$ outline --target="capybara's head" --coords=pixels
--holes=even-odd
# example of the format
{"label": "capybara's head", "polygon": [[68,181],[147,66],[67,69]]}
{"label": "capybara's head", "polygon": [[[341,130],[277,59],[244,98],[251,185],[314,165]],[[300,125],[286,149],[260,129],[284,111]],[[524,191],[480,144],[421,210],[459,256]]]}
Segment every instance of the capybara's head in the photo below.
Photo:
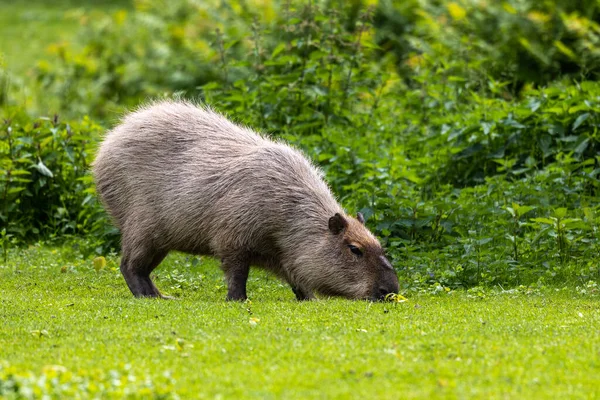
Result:
{"label": "capybara's head", "polygon": [[399,282],[395,270],[386,257],[380,243],[370,231],[364,225],[364,218],[360,213],[354,218],[337,213],[328,220],[328,232],[327,245],[324,250],[330,252],[325,257],[329,265],[325,266],[323,276],[317,290],[324,294],[334,295],[357,299],[383,300],[386,295],[399,292]]}

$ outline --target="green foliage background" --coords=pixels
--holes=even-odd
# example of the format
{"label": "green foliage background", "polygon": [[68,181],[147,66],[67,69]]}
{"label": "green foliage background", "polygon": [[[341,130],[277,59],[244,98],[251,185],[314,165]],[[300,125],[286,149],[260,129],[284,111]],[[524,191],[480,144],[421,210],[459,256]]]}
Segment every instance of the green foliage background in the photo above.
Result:
{"label": "green foliage background", "polygon": [[236,120],[286,140],[301,148],[322,167],[335,193],[349,212],[361,211],[384,244],[399,273],[404,291],[426,287],[471,288],[476,286],[583,283],[600,278],[598,182],[598,145],[600,6],[594,1],[516,1],[491,2],[470,0],[352,1],[138,1],[133,6],[90,17],[85,11],[74,16],[82,25],[74,43],[55,43],[32,67],[25,94],[10,69],[0,74],[2,116],[0,152],[0,216],[3,248],[36,240],[57,240],[77,236],[88,238],[78,248],[86,255],[118,249],[118,237],[96,200],[88,168],[101,133],[115,124],[123,111],[152,98],[176,96],[206,102]]}

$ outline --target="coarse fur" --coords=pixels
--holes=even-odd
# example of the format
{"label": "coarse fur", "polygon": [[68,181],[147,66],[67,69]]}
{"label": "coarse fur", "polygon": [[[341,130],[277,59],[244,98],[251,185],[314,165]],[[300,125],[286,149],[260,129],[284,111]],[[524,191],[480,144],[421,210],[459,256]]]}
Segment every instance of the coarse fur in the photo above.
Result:
{"label": "coarse fur", "polygon": [[320,172],[302,153],[286,144],[271,140],[247,128],[235,124],[208,108],[185,102],[163,101],[145,106],[126,116],[121,123],[106,135],[93,165],[98,194],[122,234],[122,252],[121,271],[135,296],[161,296],[150,279],[150,273],[171,250],[218,257],[226,276],[229,299],[246,299],[246,282],[250,264],[270,270],[289,283],[299,299],[311,299],[314,292],[351,298],[379,298],[398,290],[398,280],[378,241],[360,220],[347,216],[335,199]]}

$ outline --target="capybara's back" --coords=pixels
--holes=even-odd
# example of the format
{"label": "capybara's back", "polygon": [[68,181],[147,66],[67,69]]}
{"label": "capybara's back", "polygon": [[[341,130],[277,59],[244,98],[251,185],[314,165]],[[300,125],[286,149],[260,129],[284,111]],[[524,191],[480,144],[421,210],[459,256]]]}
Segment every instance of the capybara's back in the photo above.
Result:
{"label": "capybara's back", "polygon": [[[238,126],[215,112],[189,103],[168,101],[153,104],[130,114],[105,137],[94,164],[94,172],[99,196],[122,233],[123,255],[121,269],[132,292],[138,296],[160,296],[159,292],[148,276],[171,249],[221,258],[229,288],[228,299],[246,298],[245,284],[250,263],[271,270],[291,284],[298,298],[312,298],[313,291],[355,298],[379,296],[397,290],[397,279],[378,242],[360,222],[344,214],[317,170],[301,153],[285,144],[270,140],[246,128]],[[370,249],[375,263],[393,274],[365,269],[352,271],[339,253],[340,248],[350,249],[347,242],[340,246],[339,240],[347,241],[350,237],[363,249]],[[383,275],[391,285],[380,283]]]}

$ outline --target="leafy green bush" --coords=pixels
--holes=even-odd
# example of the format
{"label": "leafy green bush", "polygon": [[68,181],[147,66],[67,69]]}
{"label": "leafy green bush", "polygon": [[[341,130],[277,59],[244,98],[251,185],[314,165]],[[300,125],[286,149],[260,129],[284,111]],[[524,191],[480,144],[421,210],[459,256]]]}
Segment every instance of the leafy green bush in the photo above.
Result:
{"label": "leafy green bush", "polygon": [[[497,174],[506,174],[513,178],[541,169],[562,157],[571,157],[574,163],[588,161],[586,165],[599,166],[595,157],[600,147],[598,132],[597,134],[600,86],[597,82],[586,81],[573,85],[559,85],[539,90],[529,90],[521,101],[511,102],[498,99],[487,99],[472,95],[467,104],[461,105],[450,96],[445,104],[436,104],[429,110],[430,118],[424,132],[427,137],[427,143],[416,143],[418,147],[410,151],[437,155],[436,169],[428,171],[430,182],[443,182],[461,186],[485,183],[485,178]],[[430,95],[436,90],[430,87]],[[593,184],[589,189],[598,187]]]}
{"label": "leafy green bush", "polygon": [[[40,66],[40,80],[77,113],[93,108],[98,116],[141,101],[142,97],[170,94],[198,97],[238,120],[303,148],[320,166],[348,212],[362,211],[370,227],[381,237],[406,287],[468,287],[598,281],[600,256],[598,190],[598,103],[600,84],[586,80],[557,80],[540,89],[519,69],[524,35],[530,43],[543,39],[541,46],[556,46],[555,52],[543,50],[553,61],[541,69],[544,83],[564,72],[566,50],[557,44],[559,40],[579,57],[575,64],[582,74],[594,74],[595,41],[594,8],[590,6],[585,22],[591,30],[569,43],[564,30],[551,37],[527,26],[544,12],[567,26],[576,15],[570,5],[519,3],[432,2],[416,0],[392,6],[382,1],[377,11],[354,1],[334,8],[325,2],[262,2],[262,15],[243,1],[214,6],[182,0],[170,3],[137,2],[137,11],[101,19],[82,35],[86,46],[81,54],[59,49],[60,66]],[[10,122],[12,140],[25,137],[24,160],[3,144],[5,205],[9,235],[25,238],[64,234],[82,234],[92,238],[83,251],[114,246],[114,233],[93,196],[93,184],[85,171],[99,127],[88,121],[71,125],[72,138],[65,123],[44,120],[38,127],[21,115]],[[404,24],[391,43],[387,42],[396,23]],[[587,56],[575,48],[584,44],[593,49]],[[519,86],[519,96],[512,96],[506,85]],[[401,48],[400,69],[391,53]],[[405,19],[388,21],[382,10]],[[501,32],[486,33],[490,26],[502,26]],[[56,178],[63,165],[67,175]],[[69,159],[66,147],[77,155]],[[55,178],[45,175],[44,165]]]}
{"label": "leafy green bush", "polygon": [[[58,99],[60,110],[74,116],[84,113],[103,119],[147,99],[174,93],[193,98],[199,95],[199,87],[209,82],[217,82],[225,86],[235,81],[242,81],[258,68],[267,68],[262,72],[264,76],[278,69],[279,79],[294,79],[285,77],[286,65],[300,61],[299,54],[313,54],[305,71],[309,71],[315,62],[333,64],[340,62],[336,50],[344,48],[348,54],[361,44],[355,42],[365,24],[357,23],[361,2],[333,2],[329,8],[326,2],[307,3],[284,1],[238,1],[234,2],[177,0],[173,1],[136,0],[134,12],[120,11],[113,14],[81,19],[85,22],[76,46],[57,44],[51,48],[53,58],[39,62],[36,68],[37,81],[44,93]],[[281,56],[277,61],[279,66],[261,64],[267,52],[281,52],[287,41],[296,51],[288,52],[286,61]],[[351,86],[346,84],[343,88],[329,87],[339,95],[353,95],[347,91]],[[310,97],[300,96],[297,101],[307,101],[323,95],[315,88]],[[366,66],[359,58],[343,60],[353,64],[351,68]],[[260,48],[256,47],[256,34],[261,36]],[[225,55],[239,62],[233,64],[224,59]],[[306,77],[308,86],[311,79],[309,72]],[[293,89],[292,97],[299,94]]]}
{"label": "leafy green bush", "polygon": [[[240,39],[229,51],[246,52],[244,37],[249,34],[251,22],[239,17],[248,15],[242,3],[236,3],[233,9],[224,2],[212,1],[199,2],[186,0],[166,1],[137,0],[134,13],[122,10],[109,15],[97,15],[93,18],[83,18],[84,24],[77,47],[59,43],[51,48],[54,58],[38,62],[36,75],[43,92],[59,99],[59,109],[71,115],[89,114],[95,117],[105,118],[147,99],[179,91],[194,95],[198,86],[215,79],[220,68],[217,48],[210,45],[221,35],[229,33]],[[264,12],[271,10],[265,5]]]}
{"label": "leafy green bush", "polygon": [[567,1],[555,1],[511,0],[499,2],[486,2],[470,0],[442,1],[416,0],[401,2],[382,0],[377,13],[378,39],[383,48],[396,54],[399,68],[403,74],[409,73],[423,63],[434,65],[442,72],[457,79],[468,80],[472,86],[482,85],[485,90],[488,78],[507,83],[512,93],[517,93],[527,84],[545,84],[564,76],[596,78],[600,72],[600,24],[600,8],[594,0],[577,2]]}
{"label": "leafy green bush", "polygon": [[349,210],[360,210],[369,218],[369,223],[384,240],[408,285],[441,284],[453,288],[491,284],[514,285],[535,282],[563,282],[568,279],[596,279],[600,271],[592,265],[580,264],[581,257],[597,257],[596,218],[598,210],[593,200],[597,192],[596,99],[600,93],[600,85],[590,82],[529,91],[523,100],[507,101],[471,90],[464,80],[451,80],[423,64],[411,84],[401,84],[386,62],[373,63],[374,32],[368,11],[359,15],[356,29],[341,28],[342,19],[317,7],[297,10],[287,27],[305,27],[286,31],[286,41],[271,50],[257,29],[253,35],[255,54],[240,61],[222,52],[224,70],[245,61],[253,69],[251,76],[223,84],[217,81],[204,85],[205,98],[219,109],[301,146],[320,163],[336,193]]}
{"label": "leafy green bush", "polygon": [[108,224],[105,216],[97,202],[89,169],[95,150],[101,127],[87,118],[80,121],[64,122],[57,117],[32,119],[18,109],[13,111],[7,111],[7,118],[1,123],[0,134],[0,197],[1,201],[0,218],[3,228],[3,245],[10,238],[20,241],[44,238],[95,233],[97,246],[102,243],[114,244],[115,232]]}
{"label": "leafy green bush", "polygon": [[[84,113],[103,118],[146,99],[177,92],[189,97],[197,97],[197,88],[211,81],[223,85],[251,76],[256,67],[266,67],[264,74],[276,72],[276,65],[263,65],[266,54],[289,43],[299,50],[286,56],[293,57],[305,52],[313,54],[311,61],[335,66],[339,61],[335,52],[346,38],[344,45],[351,48],[357,32],[364,28],[365,2],[313,2],[273,1],[197,2],[189,0],[161,1],[136,0],[133,13],[123,10],[110,15],[82,18],[84,26],[75,47],[59,44],[53,47],[54,58],[37,64],[37,80],[44,92],[59,100],[59,109],[72,115]],[[546,84],[566,74],[593,79],[600,70],[600,25],[600,8],[592,1],[578,2],[525,1],[483,2],[470,0],[446,1],[413,0],[404,2],[381,0],[374,17],[375,25],[368,33],[380,47],[365,60],[353,59],[354,64],[365,67],[380,64],[377,60],[395,54],[397,71],[406,82],[416,85],[423,81],[423,69],[433,71],[445,80],[465,82],[468,89],[495,96],[518,93],[529,84]],[[255,47],[258,30],[253,22],[260,24],[261,48]],[[241,62],[232,65],[222,57],[226,54]],[[323,98],[323,92],[314,92],[312,98]],[[286,68],[279,68],[278,76],[282,79]],[[280,58],[275,63],[293,62]]]}

